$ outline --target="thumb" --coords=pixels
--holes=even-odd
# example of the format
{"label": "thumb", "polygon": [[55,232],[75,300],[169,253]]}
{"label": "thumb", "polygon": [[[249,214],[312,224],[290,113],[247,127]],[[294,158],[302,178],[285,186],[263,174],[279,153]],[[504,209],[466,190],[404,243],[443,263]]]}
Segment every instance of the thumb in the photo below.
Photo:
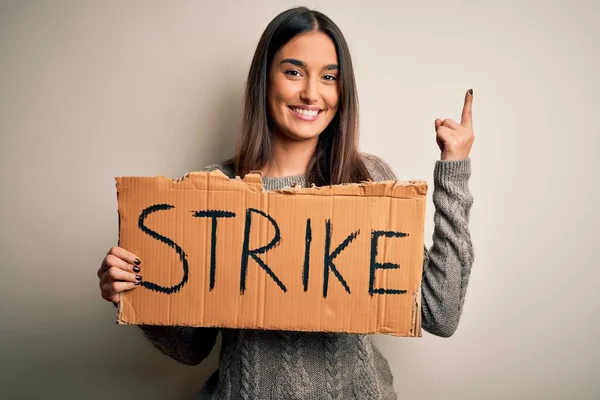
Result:
{"label": "thumb", "polygon": [[435,127],[436,133],[440,127],[441,127],[443,122],[442,120],[438,118],[438,119],[435,120]]}

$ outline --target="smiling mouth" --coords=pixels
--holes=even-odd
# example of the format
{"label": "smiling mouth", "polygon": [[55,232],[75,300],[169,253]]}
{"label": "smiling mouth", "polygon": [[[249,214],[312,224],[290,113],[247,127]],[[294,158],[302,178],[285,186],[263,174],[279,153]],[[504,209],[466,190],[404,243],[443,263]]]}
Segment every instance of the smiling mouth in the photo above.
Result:
{"label": "smiling mouth", "polygon": [[306,109],[290,106],[289,107],[290,109],[296,113],[306,117],[313,118],[317,116],[322,110],[318,109]]}

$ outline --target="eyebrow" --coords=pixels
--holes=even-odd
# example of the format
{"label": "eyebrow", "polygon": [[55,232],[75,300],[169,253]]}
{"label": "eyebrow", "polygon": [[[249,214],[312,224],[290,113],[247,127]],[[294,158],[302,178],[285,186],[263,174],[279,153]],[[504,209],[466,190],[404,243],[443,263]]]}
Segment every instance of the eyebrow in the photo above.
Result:
{"label": "eyebrow", "polygon": [[[285,63],[289,63],[296,66],[304,68],[306,68],[306,64],[302,61],[297,59],[291,58],[286,58],[280,62],[280,65]],[[339,66],[336,64],[326,64],[323,69],[330,71],[333,70],[338,70]]]}

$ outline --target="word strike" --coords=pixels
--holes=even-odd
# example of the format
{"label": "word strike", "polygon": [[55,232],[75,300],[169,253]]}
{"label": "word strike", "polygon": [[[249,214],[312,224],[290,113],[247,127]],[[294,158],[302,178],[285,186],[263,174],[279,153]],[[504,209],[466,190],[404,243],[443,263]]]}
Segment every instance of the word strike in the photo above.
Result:
{"label": "word strike", "polygon": [[[240,269],[240,292],[244,295],[246,288],[246,281],[250,259],[254,260],[267,274],[283,292],[287,292],[287,287],[276,275],[273,271],[259,256],[277,246],[281,239],[280,229],[276,221],[272,217],[260,210],[248,207],[245,214],[245,224]],[[174,249],[179,256],[182,267],[183,276],[181,281],[176,285],[169,287],[162,286],[152,282],[145,281],[140,284],[145,288],[167,294],[178,293],[188,280],[189,268],[186,254],[182,248],[172,240],[152,230],[145,225],[145,220],[150,214],[158,212],[165,212],[175,207],[168,204],[156,204],[145,209],[139,216],[138,226],[144,233]],[[338,245],[334,249],[331,240],[332,229],[331,222],[328,218],[325,222],[325,236],[323,298],[327,298],[330,272],[340,283],[349,295],[351,290],[346,281],[333,262],[354,240],[360,234],[360,230],[351,233]],[[404,238],[409,233],[373,230],[371,234],[369,294],[405,294],[406,290],[375,288],[375,274],[377,269],[397,269],[401,267],[397,264],[377,262],[379,238]],[[192,212],[193,218],[211,218],[211,248],[210,279],[209,290],[213,290],[215,286],[216,260],[218,221],[222,219],[236,218],[236,214],[232,212],[219,210],[203,210]],[[251,234],[253,214],[268,220],[275,230],[275,234],[269,243],[251,250],[249,243]],[[312,237],[312,227],[310,217],[306,222],[304,259],[302,271],[302,282],[304,291],[308,291],[309,273],[309,265]]]}

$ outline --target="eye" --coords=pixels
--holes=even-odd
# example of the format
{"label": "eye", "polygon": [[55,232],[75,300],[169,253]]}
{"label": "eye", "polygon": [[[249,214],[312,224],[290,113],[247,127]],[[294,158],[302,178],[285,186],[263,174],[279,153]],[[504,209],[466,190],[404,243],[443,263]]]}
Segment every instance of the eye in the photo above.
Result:
{"label": "eye", "polygon": [[301,75],[301,73],[297,70],[292,69],[285,71],[285,74],[292,77],[300,77]]}
{"label": "eye", "polygon": [[327,81],[332,82],[337,80],[337,77],[334,75],[329,74],[327,75],[326,75],[322,78],[325,79]]}

